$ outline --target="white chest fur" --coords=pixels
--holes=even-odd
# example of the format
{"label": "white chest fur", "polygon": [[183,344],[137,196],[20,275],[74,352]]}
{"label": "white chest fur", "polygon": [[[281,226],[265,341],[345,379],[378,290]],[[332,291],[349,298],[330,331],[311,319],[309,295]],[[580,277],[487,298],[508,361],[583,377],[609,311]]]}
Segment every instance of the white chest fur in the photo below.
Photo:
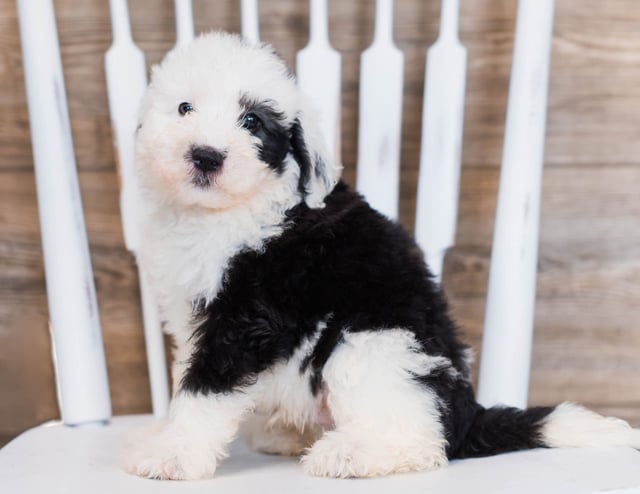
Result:
{"label": "white chest fur", "polygon": [[203,299],[207,302],[213,301],[220,290],[225,272],[232,257],[245,249],[260,250],[267,239],[279,235],[282,231],[286,212],[301,199],[286,186],[279,192],[255,197],[253,202],[235,210],[215,211],[193,208],[178,208],[168,204],[148,191],[141,217],[141,238],[138,261],[153,290],[165,331],[174,336],[175,358],[173,373],[174,391],[184,369],[178,363],[187,361],[192,349],[189,340],[193,330],[193,303]]}
{"label": "white chest fur", "polygon": [[184,311],[188,320],[191,313],[191,305],[194,301],[204,299],[210,303],[216,296],[221,286],[223,276],[231,258],[245,249],[260,250],[267,239],[281,234],[286,211],[298,202],[300,198],[288,191],[280,197],[256,197],[253,203],[237,209],[221,211],[213,211],[193,208],[177,209],[158,200],[148,200],[141,224],[142,234],[141,247],[138,258],[145,274],[150,279],[163,318],[168,324],[167,330],[171,333],[181,332],[180,326],[185,323]]}

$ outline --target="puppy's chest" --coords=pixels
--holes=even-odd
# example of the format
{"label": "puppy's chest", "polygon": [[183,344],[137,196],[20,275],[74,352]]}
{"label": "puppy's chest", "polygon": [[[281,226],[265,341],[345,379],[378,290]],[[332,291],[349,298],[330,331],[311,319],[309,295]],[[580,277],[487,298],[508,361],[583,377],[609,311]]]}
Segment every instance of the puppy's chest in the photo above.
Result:
{"label": "puppy's chest", "polygon": [[231,258],[240,248],[239,243],[221,233],[184,231],[182,228],[163,232],[157,232],[145,240],[139,260],[152,281],[161,305],[166,306],[179,302],[190,302],[204,298],[212,300],[219,290],[223,276]]}
{"label": "puppy's chest", "polygon": [[271,219],[275,226],[262,222],[263,218],[254,217],[247,213],[173,218],[168,222],[162,209],[149,215],[149,222],[147,226],[139,259],[152,281],[161,305],[196,301],[204,299],[208,302],[213,300],[220,289],[223,277],[232,259],[243,250],[260,250],[265,242],[271,237],[279,234],[282,230],[275,218]]}

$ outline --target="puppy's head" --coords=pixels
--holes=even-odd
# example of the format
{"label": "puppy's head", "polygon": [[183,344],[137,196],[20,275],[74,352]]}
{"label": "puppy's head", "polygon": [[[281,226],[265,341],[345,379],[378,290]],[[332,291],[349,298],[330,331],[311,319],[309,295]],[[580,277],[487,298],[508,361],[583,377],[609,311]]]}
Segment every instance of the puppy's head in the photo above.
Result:
{"label": "puppy's head", "polygon": [[233,35],[213,33],[198,38],[191,44],[168,54],[160,65],[155,67],[143,102],[136,144],[138,172],[144,187],[159,193],[164,200],[183,206],[199,206],[211,209],[227,209],[251,203],[256,197],[276,198],[288,195],[304,200],[311,207],[321,207],[324,198],[336,183],[340,171],[327,152],[317,124],[282,60],[267,45],[253,46]]}

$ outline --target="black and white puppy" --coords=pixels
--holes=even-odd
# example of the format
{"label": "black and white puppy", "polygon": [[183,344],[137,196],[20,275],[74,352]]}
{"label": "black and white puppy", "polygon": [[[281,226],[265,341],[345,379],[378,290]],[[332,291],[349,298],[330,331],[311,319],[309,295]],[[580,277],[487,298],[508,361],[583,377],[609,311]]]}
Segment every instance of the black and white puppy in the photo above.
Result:
{"label": "black and white puppy", "polygon": [[470,381],[468,349],[460,342],[440,289],[434,284],[416,243],[402,228],[370,208],[363,198],[339,181],[340,169],[326,152],[314,113],[308,108],[285,65],[268,46],[252,46],[236,36],[218,33],[202,36],[188,46],[173,52],[155,69],[145,97],[137,137],[137,161],[144,194],[143,244],[138,259],[154,287],[166,329],[175,338],[174,394],[168,419],[141,434],[126,452],[125,469],[140,476],[167,479],[211,478],[243,421],[254,415],[249,438],[254,448],[271,453],[302,454],[302,466],[308,474],[335,477],[364,477],[443,467],[449,459],[488,455],[527,448],[599,445],[640,445],[640,434],[621,420],[604,418],[575,405],[530,409],[484,408],[476,403]]}

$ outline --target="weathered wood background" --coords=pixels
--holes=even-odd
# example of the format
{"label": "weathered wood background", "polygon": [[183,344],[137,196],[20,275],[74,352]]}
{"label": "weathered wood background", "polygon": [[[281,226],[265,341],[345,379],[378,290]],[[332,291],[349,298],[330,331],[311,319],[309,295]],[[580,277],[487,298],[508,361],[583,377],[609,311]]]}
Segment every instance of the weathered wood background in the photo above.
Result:
{"label": "weathered wood background", "polygon": [[[541,227],[538,297],[530,400],[533,405],[574,399],[602,412],[616,414],[640,425],[640,40],[640,5],[637,0],[557,0],[551,79]],[[55,0],[73,133],[104,334],[115,414],[148,412],[150,405],[135,267],[123,244],[118,207],[117,189],[102,58],[111,41],[107,0]],[[0,1],[0,444],[27,427],[57,416],[31,149],[15,4],[14,0]],[[479,351],[512,48],[516,0],[463,0],[461,16],[461,36],[469,56],[460,217],[456,246],[446,260],[444,284],[454,311],[470,343]],[[437,35],[439,0],[396,0],[395,38],[406,57],[402,160],[401,222],[412,229],[416,185],[425,52]],[[344,56],[343,118],[345,179],[353,185],[356,159],[358,56],[372,39],[374,0],[330,1],[332,43]],[[262,35],[293,65],[295,52],[306,44],[308,23],[306,0],[260,0]],[[174,41],[172,0],[130,0],[135,38],[150,64],[158,62]],[[194,1],[197,31],[214,29],[239,30],[239,0]]]}

